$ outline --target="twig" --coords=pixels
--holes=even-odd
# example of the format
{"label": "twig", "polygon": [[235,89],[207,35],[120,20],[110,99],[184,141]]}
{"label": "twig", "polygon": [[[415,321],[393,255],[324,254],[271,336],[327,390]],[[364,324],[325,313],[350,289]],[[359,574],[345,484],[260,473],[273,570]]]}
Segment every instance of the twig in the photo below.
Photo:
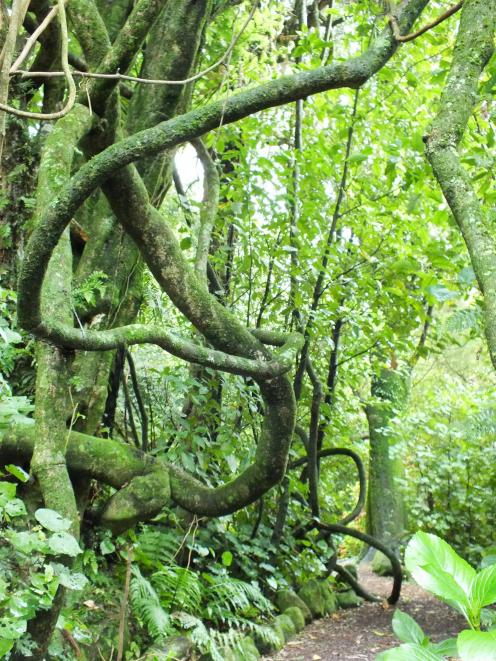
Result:
{"label": "twig", "polygon": [[[63,109],[59,111],[51,113],[39,113],[21,110],[6,104],[6,97],[0,96],[0,111],[1,111],[21,117],[42,120],[53,120],[58,119],[68,114],[74,105],[77,92],[75,83],[68,62],[68,30],[64,2],[67,0],[58,0],[58,10],[61,32],[61,64],[63,70],[61,74],[66,78],[69,92],[67,103]],[[16,73],[9,70],[7,77]],[[3,69],[5,71],[7,58],[4,61]],[[0,124],[0,135],[2,132],[2,128]]]}
{"label": "twig", "polygon": [[133,551],[131,545],[128,549],[124,592],[120,608],[118,640],[117,657],[117,661],[122,661],[124,646],[124,642],[125,626],[129,592]]}
{"label": "twig", "polygon": [[69,644],[72,648],[77,658],[82,658],[82,653],[80,648],[75,639],[70,632],[66,629],[62,629],[62,636],[67,640]]}
{"label": "twig", "polygon": [[465,0],[460,0],[459,2],[452,6],[432,22],[428,23],[418,30],[412,33],[405,35],[401,35],[399,25],[396,17],[392,13],[388,17],[392,28],[394,37],[398,42],[403,43],[411,41],[415,39],[436,26],[460,10]]}
{"label": "twig", "polygon": [[[22,23],[29,4],[29,0],[14,0],[12,7],[9,24],[5,41],[2,51],[2,65],[0,71],[0,110],[8,108],[7,103],[8,98],[10,81],[9,74],[12,60],[15,53],[17,33]],[[6,127],[6,117],[4,112],[0,112],[0,163],[1,163]]]}
{"label": "twig", "polygon": [[[228,59],[245,30],[254,15],[260,0],[256,0],[248,16],[240,30],[232,39],[230,44],[220,59],[204,70],[188,78],[180,80],[150,79],[132,76],[118,72],[110,74],[80,71],[73,71],[73,75],[81,77],[116,80],[122,80],[144,84],[163,85],[184,85],[195,81],[218,68]],[[16,70],[10,72],[10,75],[21,75],[24,77],[61,77],[65,73],[61,71],[38,71]]]}
{"label": "twig", "polygon": [[[10,73],[12,73],[19,69],[19,68],[26,59],[38,38],[45,30],[59,11],[59,5],[57,4],[50,10],[43,20],[34,31],[27,40],[20,54],[11,67]],[[65,4],[68,0],[64,0]]]}

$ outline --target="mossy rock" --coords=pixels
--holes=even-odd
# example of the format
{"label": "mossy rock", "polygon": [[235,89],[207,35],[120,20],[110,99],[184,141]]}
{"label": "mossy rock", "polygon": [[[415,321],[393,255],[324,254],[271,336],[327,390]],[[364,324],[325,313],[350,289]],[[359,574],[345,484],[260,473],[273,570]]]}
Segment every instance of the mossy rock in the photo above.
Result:
{"label": "mossy rock", "polygon": [[295,626],[291,618],[287,615],[283,613],[283,614],[279,615],[275,618],[275,622],[279,624],[283,632],[286,642],[294,636],[296,632]]}
{"label": "mossy rock", "polygon": [[363,603],[363,599],[357,595],[353,590],[348,590],[346,591],[337,593],[336,595],[337,601],[339,608],[346,609],[360,607]]}
{"label": "mossy rock", "polygon": [[243,637],[236,648],[233,649],[229,648],[224,651],[224,655],[225,661],[258,661],[260,654],[252,638],[250,637]]}
{"label": "mossy rock", "polygon": [[279,650],[285,645],[285,638],[284,633],[279,623],[275,621],[265,627],[266,631],[270,634],[270,638],[263,636],[258,630],[255,634],[254,639],[256,647],[261,654],[269,654]]}
{"label": "mossy rock", "polygon": [[382,552],[376,551],[373,557],[371,564],[372,571],[377,575],[382,577],[387,576],[393,576],[393,570],[391,562]]}
{"label": "mossy rock", "polygon": [[181,661],[189,659],[191,657],[193,650],[193,644],[191,640],[185,636],[175,636],[165,640],[160,646],[156,646],[150,649],[143,658],[143,661]]}
{"label": "mossy rock", "polygon": [[305,619],[304,615],[302,611],[299,607],[295,606],[291,606],[285,610],[283,614],[291,618],[292,621],[295,628],[295,632],[297,633],[303,630],[305,626]]}
{"label": "mossy rock", "polygon": [[305,602],[293,591],[288,589],[279,591],[276,594],[275,602],[279,610],[283,612],[292,607],[298,607],[303,614],[304,618],[306,624],[312,622],[312,613]]}
{"label": "mossy rock", "polygon": [[302,586],[298,592],[298,596],[305,602],[311,612],[312,616],[317,618],[322,617],[326,614],[326,596],[320,582],[314,579],[311,579]]}
{"label": "mossy rock", "polygon": [[321,582],[320,585],[323,596],[325,609],[325,614],[327,615],[337,612],[338,606],[336,594],[333,589],[329,584],[325,582]]}

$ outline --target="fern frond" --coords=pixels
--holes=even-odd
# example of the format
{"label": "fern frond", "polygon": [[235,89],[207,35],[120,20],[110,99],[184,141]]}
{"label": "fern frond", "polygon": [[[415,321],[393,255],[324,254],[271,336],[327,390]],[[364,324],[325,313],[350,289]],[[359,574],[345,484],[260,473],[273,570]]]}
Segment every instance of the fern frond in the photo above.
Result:
{"label": "fern frond", "polygon": [[172,564],[178,548],[180,544],[177,535],[172,532],[163,531],[150,528],[144,528],[138,536],[137,543],[135,550],[135,558],[137,563],[145,567],[158,569],[162,566]]}
{"label": "fern frond", "polygon": [[129,592],[131,608],[134,615],[144,627],[156,643],[167,636],[172,634],[174,630],[169,615],[162,607],[160,603],[159,598],[150,581],[142,575],[138,567],[133,565]]}
{"label": "fern frond", "polygon": [[161,604],[169,611],[178,610],[184,611],[190,613],[198,612],[202,599],[202,587],[198,575],[189,569],[176,566],[171,566],[167,567],[163,567],[152,575],[151,580],[159,596]]}
{"label": "fern frond", "polygon": [[192,614],[181,611],[173,613],[173,619],[179,623],[181,628],[190,631],[191,639],[197,644],[203,646],[207,645],[210,637],[210,633],[202,620]]}
{"label": "fern frond", "polygon": [[261,613],[269,614],[273,608],[271,603],[262,593],[259,587],[255,584],[245,582],[241,580],[228,577],[222,577],[207,588],[205,595],[205,600],[207,604],[207,609],[214,620],[226,621],[228,614],[243,613],[252,608]]}

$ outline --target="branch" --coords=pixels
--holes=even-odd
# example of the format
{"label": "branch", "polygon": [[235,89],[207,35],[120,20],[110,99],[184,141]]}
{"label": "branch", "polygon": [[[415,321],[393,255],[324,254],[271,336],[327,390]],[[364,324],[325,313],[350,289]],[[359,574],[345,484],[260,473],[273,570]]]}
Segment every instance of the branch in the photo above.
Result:
{"label": "branch", "polygon": [[428,23],[418,30],[412,33],[402,36],[400,28],[397,19],[393,14],[389,15],[389,18],[395,39],[399,42],[402,43],[408,42],[413,40],[435,27],[460,10],[464,3],[464,0],[462,0],[451,7],[433,21]]}
{"label": "branch", "polygon": [[390,561],[392,566],[394,579],[393,586],[390,597],[387,600],[390,605],[396,604],[400,596],[402,581],[402,568],[400,562],[396,556],[389,548],[374,537],[349,527],[338,524],[328,524],[313,520],[309,527],[313,527],[325,532],[333,533],[353,537],[381,551]]}
{"label": "branch", "polygon": [[65,325],[42,322],[31,330],[38,338],[47,340],[57,346],[72,350],[95,351],[106,351],[119,348],[125,348],[137,344],[155,344],[174,356],[192,363],[248,377],[270,379],[286,373],[291,367],[295,352],[299,350],[302,343],[301,335],[295,333],[288,336],[285,344],[272,360],[264,360],[264,355],[256,360],[233,355],[198,345],[155,326],[134,324],[106,330],[76,329]]}
{"label": "branch", "polygon": [[220,181],[217,167],[209,152],[200,138],[196,138],[192,143],[197,153],[199,159],[203,167],[204,174],[203,185],[203,196],[202,205],[200,213],[200,225],[198,234],[195,263],[195,269],[199,279],[207,283],[207,266],[211,240],[211,236],[217,215],[219,196]]}
{"label": "branch", "polygon": [[[493,224],[488,212],[483,208],[467,172],[461,164],[458,149],[469,119],[478,100],[479,79],[494,50],[494,37],[496,18],[496,0],[469,0],[464,4],[451,67],[441,99],[439,112],[426,137],[426,154],[446,200],[463,235],[480,288],[484,296],[485,312],[485,328],[492,364],[496,367],[496,245],[494,238]],[[475,41],[471,35],[477,35]]]}
{"label": "branch", "polygon": [[[65,9],[64,4],[66,0],[58,0],[58,10],[61,32],[61,63],[63,71],[63,75],[66,79],[68,88],[68,97],[65,106],[59,111],[51,113],[40,113],[20,110],[5,103],[7,97],[0,93],[0,111],[21,117],[42,120],[53,120],[61,118],[68,114],[74,106],[76,99],[76,87],[68,61],[68,33]],[[0,136],[2,133],[2,128],[0,125]],[[10,70],[7,78],[11,75]],[[3,61],[5,66],[6,60]]]}
{"label": "branch", "polygon": [[[359,480],[359,494],[357,502],[353,511],[342,519],[339,523],[341,525],[347,525],[358,517],[363,509],[366,498],[366,476],[363,462],[358,454],[352,450],[347,448],[329,448],[318,452],[318,459],[334,456],[346,456],[351,458],[354,462],[357,469]],[[307,464],[309,458],[308,455],[292,462],[288,466],[288,471]]]}
{"label": "branch", "polygon": [[[388,61],[398,47],[388,30],[381,35],[363,55],[344,62],[337,62],[325,67],[277,79],[192,111],[135,134],[106,149],[80,168],[58,199],[47,211],[42,221],[31,237],[21,272],[19,290],[19,321],[22,328],[31,329],[41,322],[30,313],[31,301],[38,298],[42,280],[51,252],[64,228],[87,197],[110,176],[134,161],[175,147],[184,142],[200,136],[213,129],[236,121],[267,108],[284,104],[317,93],[342,87],[360,87]],[[405,27],[411,26],[429,0],[409,0],[403,5],[400,20]]]}

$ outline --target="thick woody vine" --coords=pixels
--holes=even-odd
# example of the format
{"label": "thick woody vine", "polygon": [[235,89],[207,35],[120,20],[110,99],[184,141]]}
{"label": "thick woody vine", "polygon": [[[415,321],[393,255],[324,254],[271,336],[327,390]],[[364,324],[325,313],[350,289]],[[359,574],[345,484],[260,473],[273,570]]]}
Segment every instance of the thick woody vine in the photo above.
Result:
{"label": "thick woody vine", "polygon": [[[358,87],[383,66],[396,50],[396,42],[387,27],[366,52],[358,58],[272,81],[164,122],[110,145],[87,162],[67,183],[56,200],[46,211],[32,234],[26,253],[19,282],[18,317],[22,326],[37,336],[64,349],[102,350],[139,342],[153,341],[187,359],[253,377],[259,385],[266,404],[263,429],[254,464],[231,483],[210,491],[186,475],[174,478],[188,483],[180,505],[198,514],[217,515],[231,512],[255,500],[282,477],[285,471],[287,454],[293,433],[295,408],[291,385],[284,373],[289,366],[271,354],[259,340],[212,297],[186,261],[173,233],[162,217],[150,203],[145,186],[132,163],[197,138],[220,125],[235,121],[255,112],[319,92],[344,86]],[[62,233],[80,206],[97,186],[103,189],[118,220],[139,247],[142,257],[161,286],[173,302],[212,346],[213,350],[188,345],[159,329],[130,326],[104,331],[91,331],[49,321],[41,317],[40,302],[43,279],[53,251]],[[426,0],[412,0],[403,4],[399,19],[403,29],[408,30],[427,3]],[[139,477],[139,482],[127,487],[128,492],[146,490],[146,484],[153,490],[153,480]],[[100,106],[102,81],[95,81],[93,109]],[[106,97],[119,81],[103,80]],[[115,56],[107,55],[104,61],[115,63]]]}

